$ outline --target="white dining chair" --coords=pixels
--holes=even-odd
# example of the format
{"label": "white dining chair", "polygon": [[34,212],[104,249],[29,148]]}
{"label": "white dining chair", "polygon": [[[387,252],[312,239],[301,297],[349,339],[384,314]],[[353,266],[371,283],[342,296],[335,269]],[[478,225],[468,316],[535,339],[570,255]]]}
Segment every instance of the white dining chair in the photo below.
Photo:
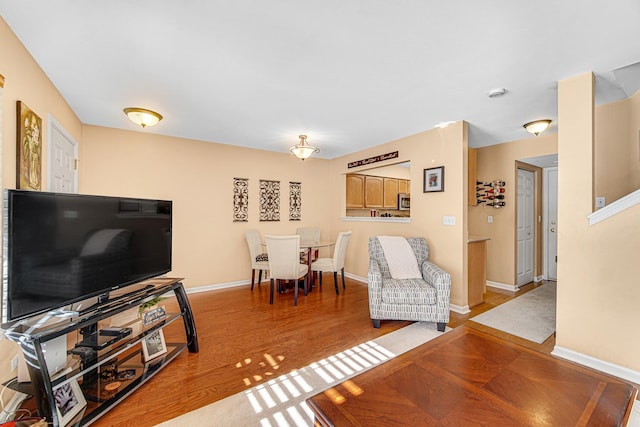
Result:
{"label": "white dining chair", "polygon": [[345,258],[347,245],[353,231],[349,231],[345,232],[340,232],[337,237],[336,243],[334,249],[334,253],[332,258],[319,258],[311,264],[312,272],[319,272],[319,283],[322,287],[322,272],[333,272],[334,276],[334,281],[336,294],[339,294],[339,289],[338,285],[337,272],[340,271],[342,279],[343,289],[346,289],[344,271]]}
{"label": "white dining chair", "polygon": [[[306,243],[312,242],[319,243],[321,236],[321,229],[318,227],[300,227],[296,229],[296,234],[300,236],[300,241]],[[317,259],[319,252],[317,248],[313,253],[313,260]]]}
{"label": "white dining chair", "polygon": [[260,232],[257,230],[246,230],[245,236],[249,249],[251,261],[252,274],[251,281],[251,291],[254,287],[256,269],[259,271],[258,280],[258,285],[260,286],[263,271],[269,271],[268,255],[263,252]]}
{"label": "white dining chair", "polygon": [[297,306],[298,296],[298,280],[304,276],[304,294],[307,295],[308,285],[308,266],[300,263],[300,235],[284,236],[277,236],[267,235],[265,237],[269,261],[270,279],[270,304],[273,304],[274,286],[274,279],[279,282],[291,280],[295,280],[294,293],[294,306]]}

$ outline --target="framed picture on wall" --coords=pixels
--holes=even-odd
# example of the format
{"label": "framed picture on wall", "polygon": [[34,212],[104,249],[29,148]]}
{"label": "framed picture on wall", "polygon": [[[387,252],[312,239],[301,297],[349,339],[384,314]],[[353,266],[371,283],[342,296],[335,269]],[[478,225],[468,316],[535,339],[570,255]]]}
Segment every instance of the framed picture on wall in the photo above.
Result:
{"label": "framed picture on wall", "polygon": [[41,190],[42,144],[42,119],[21,101],[17,101],[17,137],[16,158],[17,162],[16,169],[16,185],[17,189]]}
{"label": "framed picture on wall", "polygon": [[423,191],[424,193],[431,192],[444,192],[444,166],[437,167],[428,169],[424,169],[424,178]]}

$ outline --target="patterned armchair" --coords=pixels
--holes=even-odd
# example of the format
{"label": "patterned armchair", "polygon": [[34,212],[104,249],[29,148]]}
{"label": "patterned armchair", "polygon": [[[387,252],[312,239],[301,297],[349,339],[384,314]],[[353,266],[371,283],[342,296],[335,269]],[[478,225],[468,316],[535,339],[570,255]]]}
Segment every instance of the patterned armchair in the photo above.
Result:
{"label": "patterned armchair", "polygon": [[449,319],[450,293],[451,279],[449,274],[428,260],[428,246],[424,238],[406,238],[414,253],[422,275],[422,279],[392,279],[380,240],[376,237],[370,237],[369,242],[369,251],[370,261],[368,275],[368,284],[370,315],[374,328],[379,328],[381,319],[437,322],[438,331],[444,331]]}

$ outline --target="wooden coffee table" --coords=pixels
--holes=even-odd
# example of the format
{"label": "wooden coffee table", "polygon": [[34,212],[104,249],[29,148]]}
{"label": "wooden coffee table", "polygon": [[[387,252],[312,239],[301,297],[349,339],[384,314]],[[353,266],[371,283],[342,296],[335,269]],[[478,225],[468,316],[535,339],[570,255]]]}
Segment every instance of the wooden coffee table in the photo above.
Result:
{"label": "wooden coffee table", "polygon": [[582,425],[613,426],[626,425],[637,390],[632,385],[601,373],[518,345],[467,327],[462,326],[368,371],[308,399],[307,403],[314,412],[317,425],[328,426],[360,425],[365,426],[426,426],[433,425],[568,426]]}

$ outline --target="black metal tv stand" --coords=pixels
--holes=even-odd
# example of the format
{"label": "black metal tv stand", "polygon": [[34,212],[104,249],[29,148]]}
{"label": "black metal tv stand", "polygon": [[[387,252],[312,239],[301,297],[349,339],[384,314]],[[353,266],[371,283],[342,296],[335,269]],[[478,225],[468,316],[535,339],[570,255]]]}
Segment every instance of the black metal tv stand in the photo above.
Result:
{"label": "black metal tv stand", "polygon": [[[38,413],[54,426],[67,425],[88,425],[142,385],[176,357],[186,348],[193,354],[199,351],[195,322],[185,290],[179,278],[156,278],[144,282],[145,287],[97,305],[89,312],[70,319],[65,319],[47,326],[37,326],[26,324],[15,324],[4,334],[10,339],[19,343],[24,353],[31,381],[28,393],[34,397]],[[146,302],[170,292],[174,292],[179,308],[179,313],[165,313],[161,319],[145,327],[142,319],[135,319],[127,325],[127,335],[104,336],[96,325],[127,311],[136,309]],[[60,336],[83,331],[82,341],[101,343],[93,347],[80,344],[69,351],[69,366],[59,374],[49,375],[45,353],[46,344]],[[142,341],[180,318],[184,321],[185,342],[165,342],[166,351],[162,356],[149,360],[143,356]],[[69,390],[80,389],[87,404],[72,420],[65,419],[56,402],[55,393],[60,394],[60,389]],[[110,370],[110,375],[118,375],[117,380],[103,378],[103,373]],[[20,384],[20,390],[24,392],[25,384]]]}

